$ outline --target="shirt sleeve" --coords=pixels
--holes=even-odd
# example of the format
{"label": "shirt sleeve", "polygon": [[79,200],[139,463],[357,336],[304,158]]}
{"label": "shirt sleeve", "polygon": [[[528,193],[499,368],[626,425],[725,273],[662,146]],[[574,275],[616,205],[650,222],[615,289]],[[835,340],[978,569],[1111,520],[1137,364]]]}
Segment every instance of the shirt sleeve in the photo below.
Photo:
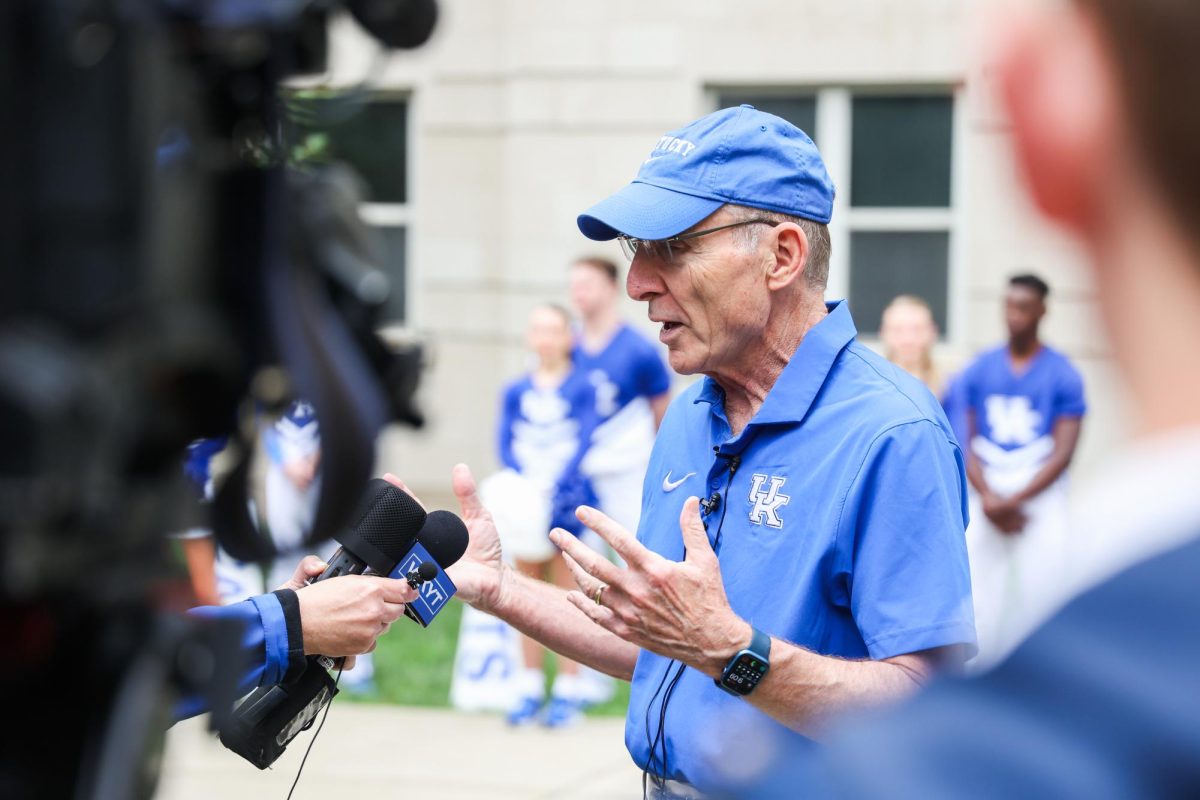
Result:
{"label": "shirt sleeve", "polygon": [[[250,665],[240,678],[239,690],[245,693],[260,685],[278,683],[285,679],[293,653],[289,647],[288,620],[278,595],[266,594],[226,606],[204,606],[191,609],[186,614],[194,619],[209,620],[236,620],[243,625],[243,633],[240,644],[243,663]],[[175,719],[183,719],[207,711],[204,697],[186,697],[178,703],[175,710]]]}
{"label": "shirt sleeve", "polygon": [[962,453],[938,426],[926,419],[893,426],[874,440],[844,499],[838,530],[839,575],[846,587],[850,608],[871,658],[877,660],[926,649],[957,644],[975,645],[970,578],[964,534],[967,517],[966,482]]}
{"label": "shirt sleeve", "polygon": [[500,417],[497,428],[497,440],[498,456],[502,465],[520,473],[520,468],[513,451],[513,429],[517,416],[518,394],[514,387],[509,386],[504,390],[501,400]]}
{"label": "shirt sleeve", "polygon": [[950,379],[940,400],[941,405],[953,432],[961,448],[967,444],[968,432],[968,425],[967,421],[968,407],[965,395],[965,379],[961,373]]}
{"label": "shirt sleeve", "polygon": [[1063,416],[1070,417],[1082,417],[1086,411],[1086,405],[1082,378],[1079,372],[1069,364],[1065,364],[1059,380],[1055,395],[1054,413],[1056,419]]}
{"label": "shirt sleeve", "polygon": [[669,391],[670,387],[670,375],[659,353],[651,347],[646,347],[639,360],[638,367],[638,386],[639,394],[648,397],[657,397]]}
{"label": "shirt sleeve", "polygon": [[982,400],[980,387],[979,374],[981,370],[981,360],[976,360],[965,369],[960,378],[961,384],[958,388],[958,401],[964,405],[964,412],[968,409],[975,410],[977,414],[982,405]]}

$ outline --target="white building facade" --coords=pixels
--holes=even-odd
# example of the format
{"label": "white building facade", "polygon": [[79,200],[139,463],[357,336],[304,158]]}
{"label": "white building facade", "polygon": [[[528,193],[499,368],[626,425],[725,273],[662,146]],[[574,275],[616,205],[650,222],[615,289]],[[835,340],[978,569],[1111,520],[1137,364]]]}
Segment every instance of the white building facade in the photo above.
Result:
{"label": "white building facade", "polygon": [[[1019,189],[1003,119],[997,114],[975,41],[976,4],[965,0],[786,0],[700,1],[444,0],[438,33],[420,50],[387,55],[348,21],[335,27],[329,85],[364,84],[381,114],[366,138],[395,185],[362,209],[365,219],[383,229],[397,294],[391,310],[395,322],[418,332],[431,349],[421,397],[430,422],[424,431],[390,431],[383,441],[380,466],[404,476],[418,492],[443,501],[451,465],[464,460],[484,475],[496,468],[494,427],[500,386],[524,367],[523,332],[528,311],[539,302],[564,299],[568,264],[580,254],[601,254],[625,265],[617,245],[588,242],[575,229],[576,214],[632,179],[640,162],[662,134],[722,105],[745,101],[790,118],[816,139],[837,185],[829,298],[848,297],[864,340],[870,344],[883,303],[899,292],[919,294],[931,303],[944,331],[938,361],[947,372],[1004,336],[1001,299],[1010,274],[1035,271],[1053,287],[1044,338],[1073,358],[1085,376],[1090,407],[1076,469],[1082,472],[1123,438],[1122,402],[1110,371],[1108,346],[1098,331],[1091,286],[1073,248],[1039,221]],[[626,300],[627,317],[655,335],[642,306]]]}

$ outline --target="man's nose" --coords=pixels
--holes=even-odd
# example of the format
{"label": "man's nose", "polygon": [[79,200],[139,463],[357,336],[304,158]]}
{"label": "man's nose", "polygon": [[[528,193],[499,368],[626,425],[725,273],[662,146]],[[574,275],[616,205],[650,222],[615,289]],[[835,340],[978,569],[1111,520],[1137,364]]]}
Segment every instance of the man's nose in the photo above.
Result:
{"label": "man's nose", "polygon": [[629,296],[636,301],[647,301],[663,291],[662,283],[658,271],[652,264],[652,259],[641,253],[634,256],[627,274],[626,289]]}

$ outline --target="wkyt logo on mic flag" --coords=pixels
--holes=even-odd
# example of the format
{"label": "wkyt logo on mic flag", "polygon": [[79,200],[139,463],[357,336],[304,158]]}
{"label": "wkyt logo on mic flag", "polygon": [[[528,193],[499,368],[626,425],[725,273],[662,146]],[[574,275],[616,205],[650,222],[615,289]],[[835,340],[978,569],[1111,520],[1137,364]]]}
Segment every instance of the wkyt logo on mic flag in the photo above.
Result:
{"label": "wkyt logo on mic flag", "polygon": [[429,562],[438,567],[436,575],[418,586],[418,598],[406,605],[405,614],[426,628],[458,590],[438,563],[420,543],[415,543],[411,549],[399,563],[390,575],[391,578],[404,580],[423,563]]}

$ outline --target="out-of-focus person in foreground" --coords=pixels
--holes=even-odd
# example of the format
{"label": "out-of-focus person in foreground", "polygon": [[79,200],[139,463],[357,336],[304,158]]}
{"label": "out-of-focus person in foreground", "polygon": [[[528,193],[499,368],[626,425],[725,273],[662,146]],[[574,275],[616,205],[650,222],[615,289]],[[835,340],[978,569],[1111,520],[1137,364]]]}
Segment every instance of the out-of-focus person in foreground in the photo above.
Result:
{"label": "out-of-focus person in foreground", "polygon": [[1015,4],[991,21],[995,74],[1026,184],[1041,211],[1081,243],[1088,255],[1100,310],[1133,406],[1135,439],[1081,499],[1075,525],[1088,539],[1059,582],[1081,592],[993,670],[972,680],[939,682],[908,704],[841,730],[823,753],[780,752],[766,782],[736,793],[759,797],[920,797],[1159,798],[1200,796],[1200,464],[1200,125],[1200,105],[1188,102],[1200,73],[1200,5],[1192,0],[1077,0]]}

